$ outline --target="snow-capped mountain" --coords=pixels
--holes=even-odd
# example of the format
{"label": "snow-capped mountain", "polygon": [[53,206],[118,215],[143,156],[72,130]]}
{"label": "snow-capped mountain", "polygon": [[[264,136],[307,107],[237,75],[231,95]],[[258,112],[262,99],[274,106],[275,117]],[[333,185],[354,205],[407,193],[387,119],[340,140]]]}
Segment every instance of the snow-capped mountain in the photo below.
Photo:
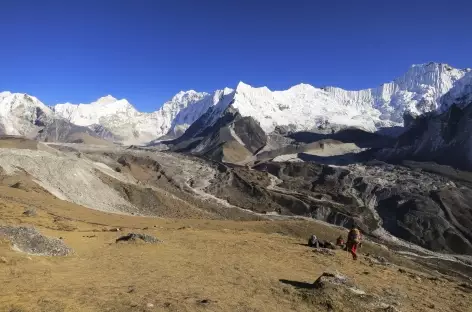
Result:
{"label": "snow-capped mountain", "polygon": [[306,84],[300,84],[283,91],[271,91],[266,87],[254,88],[242,82],[233,89],[226,88],[210,94],[193,91],[180,92],[158,110],[150,113],[139,112],[125,99],[117,99],[109,95],[89,104],[76,104],[66,103],[48,107],[35,98],[24,94],[0,93],[0,131],[7,134],[30,135],[36,131],[48,120],[60,118],[79,126],[83,126],[101,133],[106,133],[106,137],[128,144],[145,143],[166,135],[177,137],[188,129],[192,136],[198,135],[216,123],[230,106],[242,116],[253,118],[265,132],[269,133],[280,127],[285,127],[292,131],[327,130],[348,127],[354,127],[373,132],[381,128],[403,125],[403,116],[406,111],[414,116],[433,111],[443,112],[459,97],[472,96],[472,73],[470,69],[456,69],[445,64],[429,63],[420,65],[414,65],[401,77],[375,88],[356,91],[349,91],[334,87],[319,88]]}
{"label": "snow-capped mountain", "polygon": [[377,159],[385,159],[389,161],[400,161],[406,159],[424,161],[433,161],[437,163],[449,165],[459,169],[472,170],[472,138],[471,134],[472,130],[472,71],[469,71],[458,81],[454,85],[440,100],[440,106],[436,112],[432,114],[427,114],[414,118],[410,118],[405,132],[397,138],[397,141],[394,147],[381,150],[377,155]]}
{"label": "snow-capped mountain", "polygon": [[194,121],[204,113],[211,101],[211,99],[207,93],[201,93],[191,90],[186,92],[182,91],[175,95],[171,100],[167,102],[157,111],[150,113],[143,113],[138,111],[125,99],[118,100],[110,95],[101,98],[96,101],[89,104],[74,104],[68,103],[55,105],[53,109],[60,116],[77,125],[90,127],[95,129],[99,125],[112,133],[124,143],[128,144],[141,143],[145,143],[174,131],[183,131]]}
{"label": "snow-capped mountain", "polygon": [[453,88],[461,89],[462,80],[466,74],[471,73],[471,69],[456,69],[446,64],[436,63],[430,63],[426,64],[414,65],[402,76],[391,82],[383,84],[376,88],[357,91],[348,91],[333,87],[324,88],[337,102],[347,106],[355,107],[361,110],[368,110],[372,108],[378,112],[380,120],[399,124],[403,123],[403,113],[406,111],[415,116],[428,112],[442,109],[443,104],[441,98]]}
{"label": "snow-capped mountain", "polygon": [[0,92],[0,134],[27,136],[35,136],[40,129],[52,119],[53,114],[52,110],[36,98],[25,94],[5,92]]}
{"label": "snow-capped mountain", "polygon": [[[451,90],[460,95],[471,84],[464,81],[472,74],[470,69],[458,70],[445,64],[429,63],[430,64],[414,65],[401,77],[391,82],[382,85],[377,88],[354,91],[347,91],[336,87],[317,88],[307,84],[300,84],[284,91],[271,91],[267,87],[255,88],[240,82],[235,90],[224,97],[201,118],[206,121],[198,123],[203,126],[212,126],[229,106],[235,109],[243,116],[252,117],[259,122],[263,130],[267,133],[273,132],[276,127],[285,126],[294,131],[305,131],[328,128],[331,126],[354,127],[373,132],[381,128],[403,125],[403,116],[405,112],[416,115],[438,110],[442,111],[448,104],[441,98]],[[202,128],[192,134],[197,135],[205,130]]]}

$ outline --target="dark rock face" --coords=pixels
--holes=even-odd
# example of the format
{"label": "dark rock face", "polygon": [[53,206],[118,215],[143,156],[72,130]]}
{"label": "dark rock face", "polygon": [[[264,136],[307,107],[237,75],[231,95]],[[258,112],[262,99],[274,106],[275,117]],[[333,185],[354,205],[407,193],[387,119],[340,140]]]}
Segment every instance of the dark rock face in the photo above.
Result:
{"label": "dark rock face", "polygon": [[460,104],[461,108],[457,105],[453,105],[444,113],[440,115],[435,115],[429,114],[412,119],[406,120],[409,127],[398,139],[395,147],[381,150],[376,155],[377,158],[387,160],[393,162],[400,162],[406,159],[420,161],[433,161],[440,164],[449,165],[462,170],[472,170],[472,155],[470,151],[472,147],[472,142],[470,133],[472,133],[472,103],[464,103],[469,105]]}
{"label": "dark rock face", "polygon": [[67,121],[62,119],[55,119],[49,122],[46,126],[39,131],[35,139],[48,142],[70,142],[73,135],[82,134],[88,135],[92,137],[98,138],[98,135],[92,130],[86,127],[78,126]]}
{"label": "dark rock face", "polygon": [[251,153],[255,153],[265,146],[267,142],[267,138],[265,133],[257,122],[251,117],[242,117],[237,119],[234,123],[234,131],[237,136],[241,139],[245,146]]}
{"label": "dark rock face", "polygon": [[119,141],[123,139],[123,138],[118,137],[115,135],[109,130],[103,126],[98,124],[95,124],[88,127],[98,136],[98,137],[108,141]]}
{"label": "dark rock face", "polygon": [[348,169],[332,168],[326,168],[313,184],[313,190],[326,193],[333,199],[338,202],[351,207],[352,213],[357,211],[358,217],[354,217],[355,222],[360,222],[364,229],[373,229],[376,225],[380,225],[393,235],[432,250],[472,254],[472,239],[470,229],[472,213],[471,189],[464,187],[457,187],[446,178],[423,172],[413,171],[407,168],[378,163],[374,165],[358,166],[352,166]]}
{"label": "dark rock face", "polygon": [[347,128],[336,132],[330,133],[302,132],[298,132],[290,134],[289,137],[299,142],[305,143],[309,143],[322,140],[334,140],[339,141],[345,143],[354,143],[360,147],[375,148],[392,146],[395,141],[392,137],[383,135],[377,133],[373,133],[367,132],[363,130],[355,128]]}
{"label": "dark rock face", "polygon": [[[341,167],[333,167],[312,163],[282,163],[270,162],[257,165],[252,171],[241,167],[227,167],[206,190],[234,205],[261,213],[275,212],[285,215],[297,215],[319,219],[327,222],[346,227],[356,224],[366,233],[375,234],[379,228],[383,228],[393,235],[431,250],[464,254],[472,254],[472,188],[468,182],[455,181],[451,183],[451,178],[410,167],[392,165],[375,161],[363,165],[358,164]],[[280,179],[277,183],[267,173]]]}
{"label": "dark rock face", "polygon": [[[267,141],[267,136],[256,121],[251,117],[242,117],[239,112],[230,106],[223,113],[217,121],[213,125],[199,129],[194,127],[195,122],[182,136],[175,140],[169,142],[173,151],[188,152],[214,160],[219,161],[224,161],[227,157],[235,162],[244,160],[248,156],[255,153],[266,145]],[[208,116],[204,115],[195,123],[205,125]]]}

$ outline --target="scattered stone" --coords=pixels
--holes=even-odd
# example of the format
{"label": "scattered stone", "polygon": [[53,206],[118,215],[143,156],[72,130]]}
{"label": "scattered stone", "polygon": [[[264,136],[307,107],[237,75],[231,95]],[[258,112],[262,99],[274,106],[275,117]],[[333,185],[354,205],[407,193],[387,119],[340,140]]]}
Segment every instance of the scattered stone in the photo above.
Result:
{"label": "scattered stone", "polygon": [[120,230],[120,228],[113,228],[108,231],[112,232],[119,232]]}
{"label": "scattered stone", "polygon": [[127,293],[131,293],[135,292],[135,287],[133,286],[129,286],[127,292]]}
{"label": "scattered stone", "polygon": [[114,171],[115,170],[117,172],[121,172],[122,171],[120,167],[115,167]]}
{"label": "scattered stone", "polygon": [[372,265],[383,265],[385,266],[390,265],[390,264],[386,258],[381,256],[366,254],[365,259]]}
{"label": "scattered stone", "polygon": [[23,213],[24,216],[31,217],[37,216],[37,212],[35,208],[30,208],[26,209]]}
{"label": "scattered stone", "polygon": [[403,273],[407,273],[407,271],[401,268],[399,268],[398,271],[399,272],[405,274]]}
{"label": "scattered stone", "polygon": [[418,276],[416,276],[415,279],[417,282],[421,282],[423,280]]}
{"label": "scattered stone", "polygon": [[29,227],[0,226],[0,237],[5,236],[12,244],[14,249],[19,251],[37,255],[52,256],[65,256],[71,253],[72,249],[68,247],[59,239],[45,236],[38,232],[35,228]]}
{"label": "scattered stone", "polygon": [[84,235],[86,236],[82,236],[88,238],[93,238],[98,236],[95,235]]}
{"label": "scattered stone", "polygon": [[331,256],[335,256],[335,252],[333,250],[325,248],[316,248],[312,251],[314,252],[325,255]]}
{"label": "scattered stone", "polygon": [[22,187],[22,183],[21,182],[17,182],[9,186],[12,188],[15,188],[20,189]]}
{"label": "scattered stone", "polygon": [[150,235],[139,233],[128,233],[127,235],[123,236],[120,237],[116,239],[116,243],[121,242],[140,242],[153,243],[157,243],[161,242],[160,240]]}
{"label": "scattered stone", "polygon": [[148,227],[144,227],[143,230],[148,230],[150,228]]}
{"label": "scattered stone", "polygon": [[152,303],[147,303],[147,305],[145,305],[149,308],[153,308],[154,306],[154,304]]}
{"label": "scattered stone", "polygon": [[313,284],[314,288],[326,288],[327,286],[334,285],[345,285],[349,287],[353,287],[354,285],[347,277],[338,273],[326,272],[324,272]]}
{"label": "scattered stone", "polygon": [[0,257],[0,263],[3,263],[7,264],[8,262],[8,260],[4,257]]}

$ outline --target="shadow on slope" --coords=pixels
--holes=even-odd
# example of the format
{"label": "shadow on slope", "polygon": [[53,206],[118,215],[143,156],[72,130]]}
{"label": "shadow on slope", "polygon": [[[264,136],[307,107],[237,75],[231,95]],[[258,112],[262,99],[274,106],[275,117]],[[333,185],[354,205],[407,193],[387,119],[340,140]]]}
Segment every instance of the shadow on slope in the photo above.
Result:
{"label": "shadow on slope", "polygon": [[325,140],[329,139],[339,141],[345,143],[354,143],[362,148],[376,148],[393,146],[396,140],[391,137],[379,134],[367,132],[363,130],[354,128],[347,128],[349,129],[344,129],[335,133],[327,134],[318,133],[312,132],[297,132],[289,135],[289,137],[299,142],[304,143],[311,143],[316,141]]}
{"label": "shadow on slope", "polygon": [[359,163],[363,163],[372,159],[373,156],[377,149],[373,150],[369,150],[357,153],[348,153],[340,155],[326,156],[319,156],[306,153],[301,153],[297,154],[298,158],[306,162],[314,162],[322,164],[331,165],[335,165],[344,166]]}

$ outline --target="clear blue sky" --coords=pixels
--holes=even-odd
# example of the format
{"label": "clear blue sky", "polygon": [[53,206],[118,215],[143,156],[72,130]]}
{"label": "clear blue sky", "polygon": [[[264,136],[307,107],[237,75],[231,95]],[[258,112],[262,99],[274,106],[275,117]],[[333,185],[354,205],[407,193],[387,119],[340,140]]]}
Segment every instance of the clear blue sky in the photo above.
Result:
{"label": "clear blue sky", "polygon": [[180,90],[212,91],[226,86],[235,87],[239,80],[255,86],[267,85],[271,89],[283,89],[301,82],[309,83],[317,86],[334,85],[349,89],[373,87],[401,75],[411,64],[433,61],[448,63],[456,67],[472,67],[472,1],[401,0],[391,1],[347,0],[343,1],[289,0],[213,0],[128,0],[0,0],[0,90],[29,93],[50,105],[60,102],[87,103],[109,93],[118,98],[126,98],[140,110],[153,111]]}

